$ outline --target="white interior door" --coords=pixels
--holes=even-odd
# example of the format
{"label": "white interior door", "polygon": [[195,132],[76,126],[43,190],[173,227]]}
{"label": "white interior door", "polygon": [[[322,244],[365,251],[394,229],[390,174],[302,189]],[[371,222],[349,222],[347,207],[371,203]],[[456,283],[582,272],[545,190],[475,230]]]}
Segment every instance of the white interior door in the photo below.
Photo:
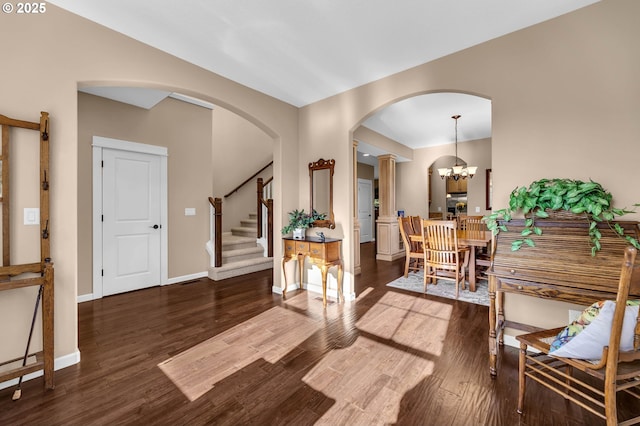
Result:
{"label": "white interior door", "polygon": [[144,288],[161,284],[161,189],[160,156],[151,154],[109,149],[102,149],[102,185],[103,275],[103,295],[110,295]]}
{"label": "white interior door", "polygon": [[358,218],[360,225],[360,242],[363,243],[372,241],[373,237],[373,195],[372,180],[358,179]]}

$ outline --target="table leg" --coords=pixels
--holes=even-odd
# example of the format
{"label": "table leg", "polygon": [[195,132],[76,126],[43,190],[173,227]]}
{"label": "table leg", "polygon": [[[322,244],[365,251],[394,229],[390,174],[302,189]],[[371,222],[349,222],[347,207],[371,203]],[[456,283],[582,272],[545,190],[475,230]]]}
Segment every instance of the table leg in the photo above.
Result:
{"label": "table leg", "polygon": [[321,266],[322,278],[322,288],[323,302],[323,306],[326,307],[327,303],[326,291],[327,289],[327,277],[329,266],[329,265],[324,264]]}
{"label": "table leg", "polygon": [[285,297],[288,285],[287,275],[286,272],[286,268],[285,266],[287,261],[291,259],[283,256],[282,262],[282,269],[284,277],[284,284],[283,293],[282,291],[283,298]]}
{"label": "table leg", "polygon": [[298,254],[297,257],[299,272],[299,287],[301,291],[303,289],[304,263],[305,255],[303,254]]}
{"label": "table leg", "polygon": [[489,277],[489,299],[490,303],[489,310],[489,337],[488,341],[489,347],[489,371],[492,378],[497,377],[497,354],[496,331],[496,286],[494,277]]}
{"label": "table leg", "polygon": [[470,256],[469,261],[469,283],[470,291],[475,292],[476,290],[476,247],[471,244],[469,255]]}
{"label": "table leg", "polygon": [[338,288],[339,302],[344,303],[343,286],[343,264],[341,260],[338,265],[338,284],[337,282]]}

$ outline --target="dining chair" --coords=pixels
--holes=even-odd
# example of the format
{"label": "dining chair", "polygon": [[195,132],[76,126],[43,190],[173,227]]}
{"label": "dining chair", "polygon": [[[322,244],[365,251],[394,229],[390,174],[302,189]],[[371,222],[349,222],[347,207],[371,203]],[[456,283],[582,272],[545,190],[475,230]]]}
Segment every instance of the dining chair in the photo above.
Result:
{"label": "dining chair", "polygon": [[[624,318],[631,286],[635,295],[638,291],[631,280],[637,250],[629,246],[625,251],[614,309],[609,327],[603,327],[601,335],[602,343],[591,350],[600,354],[600,360],[588,360],[577,357],[578,351],[574,344],[571,357],[554,356],[551,343],[558,334],[564,331],[564,327],[524,334],[516,337],[520,341],[519,372],[518,413],[523,414],[527,379],[533,380],[605,420],[607,425],[628,424],[640,423],[640,415],[618,424],[618,412],[616,406],[618,393],[623,391],[640,400],[640,319],[632,319],[629,329]],[[621,338],[624,329],[630,331],[627,341],[630,348],[621,349]],[[570,344],[593,325],[597,318],[566,344]],[[529,401],[537,410],[544,409],[537,401]],[[587,341],[592,342],[596,337],[591,331]],[[582,376],[574,375],[574,369],[587,374]],[[528,352],[531,347],[538,353]],[[638,408],[640,403],[631,404]],[[596,384],[592,378],[599,379]],[[630,413],[634,416],[638,411]]]}
{"label": "dining chair", "polygon": [[473,223],[481,223],[482,216],[481,216],[460,215],[456,218],[458,222],[458,229],[461,230],[466,230],[468,221],[473,221]]}
{"label": "dining chair", "polygon": [[412,228],[413,235],[421,235],[421,217],[419,216],[410,216]]}
{"label": "dining chair", "polygon": [[424,290],[426,293],[427,281],[437,284],[438,277],[445,280],[453,280],[455,284],[455,297],[458,298],[460,286],[464,287],[465,279],[465,272],[469,259],[469,248],[458,247],[456,221],[430,220],[427,219],[422,221],[422,236],[424,256]]}
{"label": "dining chair", "polygon": [[423,267],[423,261],[424,255],[421,242],[416,240],[415,236],[421,235],[420,231],[416,232],[414,226],[412,217],[398,217],[399,227],[405,250],[406,257],[405,260],[404,278],[408,277],[409,269],[417,271],[421,270]]}
{"label": "dining chair", "polygon": [[[467,216],[465,220],[464,229],[470,234],[483,232],[487,232],[488,230],[486,222],[482,220],[482,216]],[[491,266],[491,258],[490,254],[492,251],[491,242],[489,245],[481,250],[475,250],[476,266],[482,267],[477,271],[482,272]]]}

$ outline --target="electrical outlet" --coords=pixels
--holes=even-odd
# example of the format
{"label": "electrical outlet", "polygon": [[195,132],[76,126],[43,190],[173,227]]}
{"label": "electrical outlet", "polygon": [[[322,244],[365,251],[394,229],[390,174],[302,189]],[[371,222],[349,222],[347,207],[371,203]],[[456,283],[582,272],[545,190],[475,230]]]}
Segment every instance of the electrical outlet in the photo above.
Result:
{"label": "electrical outlet", "polygon": [[196,214],[196,209],[194,208],[185,208],[185,216],[195,216]]}
{"label": "electrical outlet", "polygon": [[442,209],[439,205],[437,208],[438,213],[439,212],[443,211],[442,210]]}
{"label": "electrical outlet", "polygon": [[478,206],[475,207],[475,212],[478,213],[480,212],[480,207]]}

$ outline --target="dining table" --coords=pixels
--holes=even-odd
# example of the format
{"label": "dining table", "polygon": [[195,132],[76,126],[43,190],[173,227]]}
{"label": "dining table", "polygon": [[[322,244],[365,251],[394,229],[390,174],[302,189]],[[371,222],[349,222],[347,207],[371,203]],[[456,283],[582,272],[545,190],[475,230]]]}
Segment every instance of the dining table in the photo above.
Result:
{"label": "dining table", "polygon": [[[492,235],[491,231],[461,230],[457,230],[458,247],[469,247],[468,281],[470,291],[475,292],[476,290],[476,285],[477,249],[480,248],[487,247],[492,239]],[[409,239],[422,243],[422,235],[412,235]]]}

